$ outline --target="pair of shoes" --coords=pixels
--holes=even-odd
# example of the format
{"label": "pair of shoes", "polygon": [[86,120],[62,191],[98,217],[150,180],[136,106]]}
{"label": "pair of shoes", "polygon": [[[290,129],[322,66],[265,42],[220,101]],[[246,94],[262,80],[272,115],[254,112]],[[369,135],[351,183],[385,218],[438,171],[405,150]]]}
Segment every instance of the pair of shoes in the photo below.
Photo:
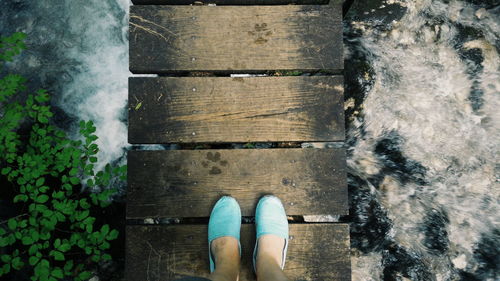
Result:
{"label": "pair of shoes", "polygon": [[[254,271],[256,271],[256,259],[258,251],[258,239],[263,235],[272,234],[285,239],[285,245],[282,254],[282,262],[280,266],[283,270],[285,263],[289,235],[288,230],[288,223],[285,210],[280,200],[276,196],[268,195],[260,199],[256,209],[255,219],[256,227],[256,243],[253,255],[253,261]],[[208,232],[210,272],[215,271],[215,265],[214,258],[211,251],[211,242],[216,239],[221,237],[228,236],[235,237],[238,241],[239,248],[241,257],[240,231],[241,225],[241,211],[238,202],[233,198],[229,196],[224,196],[216,203],[210,216]]]}

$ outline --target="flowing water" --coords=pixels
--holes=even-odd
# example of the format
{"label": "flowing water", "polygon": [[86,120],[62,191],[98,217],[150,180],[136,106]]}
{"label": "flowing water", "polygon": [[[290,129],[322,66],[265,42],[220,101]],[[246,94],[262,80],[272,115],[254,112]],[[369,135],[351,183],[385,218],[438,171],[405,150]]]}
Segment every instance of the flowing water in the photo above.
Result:
{"label": "flowing water", "polygon": [[[500,250],[500,199],[498,153],[500,134],[499,114],[500,104],[500,5],[495,1],[395,0],[377,1],[352,6],[345,22],[345,54],[347,141],[351,214],[340,219],[351,224],[353,280],[499,280]],[[0,35],[21,31],[28,33],[28,50],[7,68],[31,78],[31,86],[48,88],[53,95],[59,125],[70,131],[75,131],[75,119],[91,119],[96,122],[102,161],[124,161],[123,153],[127,150],[126,115],[128,66],[127,33],[127,15],[129,2],[124,0],[84,0],[58,1],[0,0]]]}

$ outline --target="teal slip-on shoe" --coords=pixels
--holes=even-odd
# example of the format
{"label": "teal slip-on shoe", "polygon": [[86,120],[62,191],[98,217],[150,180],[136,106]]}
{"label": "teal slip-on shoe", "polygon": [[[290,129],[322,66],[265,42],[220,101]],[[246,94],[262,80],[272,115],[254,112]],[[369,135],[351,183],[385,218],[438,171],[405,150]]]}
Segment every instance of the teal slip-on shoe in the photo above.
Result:
{"label": "teal slip-on shoe", "polygon": [[238,240],[238,244],[241,257],[240,231],[241,225],[241,211],[238,202],[233,198],[229,196],[224,196],[219,199],[213,208],[210,217],[208,228],[208,236],[210,271],[212,273],[215,269],[215,262],[211,250],[211,245],[212,241],[218,238],[226,236],[234,237]]}
{"label": "teal slip-on shoe", "polygon": [[256,243],[253,255],[253,263],[255,273],[256,271],[256,262],[258,247],[258,240],[262,235],[271,234],[284,238],[285,244],[282,253],[282,258],[281,269],[285,267],[286,254],[288,246],[289,233],[288,224],[286,213],[283,205],[277,197],[271,195],[267,195],[262,198],[259,201],[256,208],[255,220],[256,226]]}

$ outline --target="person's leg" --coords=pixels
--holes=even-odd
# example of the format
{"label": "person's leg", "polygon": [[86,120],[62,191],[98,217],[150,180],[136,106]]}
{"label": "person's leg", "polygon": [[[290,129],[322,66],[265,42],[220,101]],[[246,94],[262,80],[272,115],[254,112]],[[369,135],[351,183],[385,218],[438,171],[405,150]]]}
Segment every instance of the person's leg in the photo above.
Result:
{"label": "person's leg", "polygon": [[280,266],[282,263],[282,257],[285,244],[285,240],[278,236],[270,234],[266,235],[262,235],[259,239],[258,242],[258,249],[256,261],[256,271],[258,281],[286,281],[290,280],[285,276]]}
{"label": "person's leg", "polygon": [[229,196],[223,196],[217,202],[213,208],[210,216],[208,228],[209,255],[210,269],[211,274],[208,278],[214,281],[238,281],[240,260],[240,243],[239,245],[241,222],[241,211],[238,202],[233,198]]}
{"label": "person's leg", "polygon": [[258,281],[287,281],[288,279],[283,272],[286,256],[289,234],[287,216],[283,204],[277,197],[270,195],[266,195],[260,199],[257,205],[255,218],[256,226],[256,235],[257,241],[254,250],[254,266]]}
{"label": "person's leg", "polygon": [[217,281],[237,281],[239,273],[240,257],[238,244],[238,240],[234,237],[227,236],[218,238],[212,241],[211,246],[212,253],[214,257],[215,261],[215,270],[209,277],[210,280]]}

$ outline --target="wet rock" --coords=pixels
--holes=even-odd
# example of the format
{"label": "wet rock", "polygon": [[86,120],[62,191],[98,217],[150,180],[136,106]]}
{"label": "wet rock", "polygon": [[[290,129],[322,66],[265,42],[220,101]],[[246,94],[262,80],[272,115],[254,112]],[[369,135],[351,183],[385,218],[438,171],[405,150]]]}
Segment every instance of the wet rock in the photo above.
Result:
{"label": "wet rock", "polygon": [[499,6],[499,4],[498,0],[463,0],[464,2],[472,4],[481,7],[485,7],[483,8],[490,9]]}
{"label": "wet rock", "polygon": [[449,222],[448,216],[446,212],[433,209],[428,212],[424,218],[423,225],[423,229],[425,237],[423,242],[424,246],[428,248],[430,253],[435,254],[444,254],[448,250],[449,246],[448,232],[447,232],[446,228]]}
{"label": "wet rock", "polygon": [[473,259],[474,266],[469,266],[468,268],[459,270],[460,281],[499,280],[500,274],[500,229],[494,229],[490,232],[482,234],[480,239],[476,245],[473,254]]}
{"label": "wet rock", "polygon": [[350,222],[351,246],[365,253],[382,250],[388,242],[389,237],[388,234],[392,226],[392,221],[388,218],[387,213],[383,208],[373,193],[371,193],[368,184],[361,178],[351,174],[348,175],[349,204],[350,208],[348,216],[344,216],[339,219],[342,222]]}
{"label": "wet rock", "polygon": [[380,172],[381,175],[390,175],[398,179],[403,185],[410,182],[413,182],[420,185],[425,185],[426,183],[425,177],[427,169],[421,164],[414,160],[410,159],[404,155],[403,155],[401,146],[403,145],[404,140],[397,132],[393,131],[381,139],[380,139],[375,147],[375,153],[378,157],[381,166],[383,167]]}
{"label": "wet rock", "polygon": [[486,233],[482,235],[474,251],[474,257],[478,263],[477,271],[475,271],[475,275],[479,277],[482,280],[488,280],[486,279],[497,280],[500,276],[500,229],[495,229],[490,233]]}
{"label": "wet rock", "polygon": [[[357,119],[359,120],[363,118],[363,110],[362,106],[367,93],[372,89],[375,82],[375,72],[367,56],[370,53],[362,45],[359,40],[362,34],[348,23],[345,24],[344,45],[347,50],[348,54],[345,59],[344,79],[345,83],[344,100],[346,105],[345,112],[345,116],[346,132],[353,126],[353,122]],[[357,140],[351,137],[347,140],[348,146],[353,146]],[[364,128],[357,128],[360,133],[360,137],[363,137],[364,133]]]}
{"label": "wet rock", "polygon": [[[469,77],[472,81],[469,97],[472,109],[476,112],[480,110],[484,104],[484,100],[483,98],[484,92],[480,84],[481,74],[484,68],[483,64],[484,60],[484,56],[482,50],[478,48],[467,48],[460,44],[459,43],[458,49],[458,53],[461,59],[466,66],[466,70]],[[480,34],[475,34],[471,37],[480,36]]]}
{"label": "wet rock", "polygon": [[345,16],[345,21],[357,21],[370,22],[384,24],[388,24],[392,23],[392,21],[401,19],[406,11],[406,7],[404,7],[396,3],[392,3],[388,4],[387,1],[381,0],[353,0],[348,11]]}
{"label": "wet rock", "polygon": [[383,274],[383,280],[392,281],[401,280],[403,276],[413,281],[428,281],[433,280],[432,274],[428,270],[421,256],[414,252],[412,252],[398,245],[394,244],[383,251],[382,263],[384,267]]}

